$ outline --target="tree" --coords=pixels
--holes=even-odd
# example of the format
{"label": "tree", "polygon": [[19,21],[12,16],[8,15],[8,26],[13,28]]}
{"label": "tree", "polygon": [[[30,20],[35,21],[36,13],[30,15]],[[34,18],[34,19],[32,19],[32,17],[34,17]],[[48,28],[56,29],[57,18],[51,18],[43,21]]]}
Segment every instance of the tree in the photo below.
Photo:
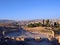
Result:
{"label": "tree", "polygon": [[39,22],[37,23],[35,23],[31,24],[33,23],[28,24],[28,27],[36,27],[41,26],[43,25]]}
{"label": "tree", "polygon": [[43,24],[44,26],[44,21],[45,21],[43,18]]}
{"label": "tree", "polygon": [[42,23],[38,22],[38,26],[42,26]]}
{"label": "tree", "polygon": [[44,20],[45,21],[43,18],[43,22],[42,26],[45,26]]}
{"label": "tree", "polygon": [[46,26],[49,27],[50,26],[49,22],[49,19],[47,19],[46,22]]}
{"label": "tree", "polygon": [[59,23],[55,22],[54,23],[54,27],[58,28],[59,27]]}
{"label": "tree", "polygon": [[35,27],[42,26],[42,25],[39,21],[38,23],[34,23],[34,25]]}
{"label": "tree", "polygon": [[58,31],[60,31],[60,25],[58,28]]}
{"label": "tree", "polygon": [[34,24],[30,23],[29,25],[28,23],[28,27],[34,27]]}

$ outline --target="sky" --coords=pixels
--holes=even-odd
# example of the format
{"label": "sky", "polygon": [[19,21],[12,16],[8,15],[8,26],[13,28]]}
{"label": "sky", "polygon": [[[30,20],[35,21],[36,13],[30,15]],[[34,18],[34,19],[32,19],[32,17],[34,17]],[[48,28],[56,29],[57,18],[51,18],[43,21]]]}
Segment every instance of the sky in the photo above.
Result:
{"label": "sky", "polygon": [[60,19],[60,0],[0,0],[0,19],[4,19],[17,20],[27,20],[40,19]]}

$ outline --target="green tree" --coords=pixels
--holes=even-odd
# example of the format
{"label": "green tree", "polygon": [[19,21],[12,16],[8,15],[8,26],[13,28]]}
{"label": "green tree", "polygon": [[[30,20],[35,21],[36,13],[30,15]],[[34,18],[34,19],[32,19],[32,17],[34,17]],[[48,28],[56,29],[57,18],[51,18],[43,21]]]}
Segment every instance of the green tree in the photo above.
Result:
{"label": "green tree", "polygon": [[43,25],[39,22],[37,23],[35,23],[31,24],[33,23],[28,24],[28,27],[36,27],[41,26]]}
{"label": "green tree", "polygon": [[38,26],[42,26],[42,22],[41,24],[39,21]]}
{"label": "green tree", "polygon": [[58,30],[60,33],[60,27],[59,25]]}
{"label": "green tree", "polygon": [[43,22],[42,26],[45,26],[45,22],[44,24],[45,20],[43,18]]}
{"label": "green tree", "polygon": [[46,26],[49,27],[50,26],[49,22],[50,22],[48,18],[46,21]]}
{"label": "green tree", "polygon": [[34,24],[30,23],[29,25],[28,23],[28,27],[34,27]]}
{"label": "green tree", "polygon": [[59,27],[59,23],[55,22],[54,23],[54,27],[57,28]]}
{"label": "green tree", "polygon": [[39,21],[38,23],[34,23],[34,25],[35,27],[42,26],[42,25]]}
{"label": "green tree", "polygon": [[43,24],[44,26],[44,21],[45,21],[43,18]]}

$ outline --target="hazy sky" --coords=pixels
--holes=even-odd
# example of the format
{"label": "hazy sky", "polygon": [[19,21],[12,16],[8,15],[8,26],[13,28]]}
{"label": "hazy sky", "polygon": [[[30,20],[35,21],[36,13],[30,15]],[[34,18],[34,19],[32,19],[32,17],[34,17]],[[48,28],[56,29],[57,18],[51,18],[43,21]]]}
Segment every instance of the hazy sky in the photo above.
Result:
{"label": "hazy sky", "polygon": [[56,18],[57,19],[58,18],[59,20],[60,16],[60,0],[0,0],[0,19],[7,19],[18,20],[22,20],[35,19],[51,19],[49,18],[54,19]]}

